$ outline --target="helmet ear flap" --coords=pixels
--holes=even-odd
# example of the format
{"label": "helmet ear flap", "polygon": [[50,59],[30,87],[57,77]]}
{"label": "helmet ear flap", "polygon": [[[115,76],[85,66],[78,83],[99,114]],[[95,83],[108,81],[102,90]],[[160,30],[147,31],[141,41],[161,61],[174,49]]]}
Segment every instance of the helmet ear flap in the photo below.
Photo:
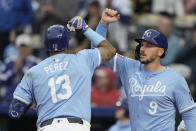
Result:
{"label": "helmet ear flap", "polygon": [[140,59],[140,52],[141,44],[138,44],[136,47],[134,55],[135,55],[135,59],[138,60]]}

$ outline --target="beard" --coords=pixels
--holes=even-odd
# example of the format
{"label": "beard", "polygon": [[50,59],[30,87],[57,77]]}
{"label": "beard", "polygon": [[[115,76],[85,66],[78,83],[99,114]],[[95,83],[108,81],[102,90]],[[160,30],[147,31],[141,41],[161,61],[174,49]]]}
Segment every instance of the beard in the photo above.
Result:
{"label": "beard", "polygon": [[146,60],[142,61],[141,62],[141,58],[140,61],[142,64],[146,64],[153,63],[155,60],[157,56],[155,55],[152,56]]}

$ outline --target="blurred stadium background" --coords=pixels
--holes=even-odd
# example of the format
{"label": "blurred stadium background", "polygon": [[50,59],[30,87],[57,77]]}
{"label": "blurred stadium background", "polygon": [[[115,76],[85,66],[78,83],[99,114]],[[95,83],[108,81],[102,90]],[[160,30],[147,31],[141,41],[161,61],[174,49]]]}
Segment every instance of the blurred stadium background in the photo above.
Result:
{"label": "blurred stadium background", "polygon": [[[17,85],[26,71],[33,66],[37,64],[48,56],[44,49],[43,43],[44,33],[47,27],[54,24],[60,24],[65,25],[68,20],[74,16],[79,15],[83,16],[89,26],[93,29],[95,29],[100,19],[102,10],[107,7],[115,9],[119,11],[121,18],[119,22],[111,24],[108,33],[108,40],[117,47],[119,53],[129,57],[134,58],[134,52],[136,44],[132,39],[139,37],[146,29],[151,28],[159,29],[162,32],[167,36],[169,43],[169,49],[165,58],[161,61],[164,66],[169,66],[184,76],[188,82],[192,95],[195,101],[196,95],[196,0],[96,0],[98,1],[92,0],[0,0],[0,131],[36,131],[36,115],[35,111],[29,110],[23,118],[19,120],[11,120],[7,115],[9,103],[12,98],[12,94]],[[125,96],[118,75],[113,73],[104,65],[103,65],[95,71],[95,73],[92,84],[92,131],[105,131],[116,121],[115,116],[115,110],[114,106],[116,101],[120,98]],[[70,49],[71,47],[76,52],[85,48],[89,48],[89,41],[81,34],[71,33]],[[181,118],[177,113],[176,121],[176,125],[178,125]]]}

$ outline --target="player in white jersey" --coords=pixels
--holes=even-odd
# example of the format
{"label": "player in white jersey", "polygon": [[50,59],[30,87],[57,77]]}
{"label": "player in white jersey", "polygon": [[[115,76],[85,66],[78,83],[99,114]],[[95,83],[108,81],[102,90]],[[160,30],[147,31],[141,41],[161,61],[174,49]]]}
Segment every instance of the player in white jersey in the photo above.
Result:
{"label": "player in white jersey", "polygon": [[[109,63],[113,70],[119,74],[121,79],[122,84],[125,90],[128,101],[129,111],[130,116],[131,120],[131,125],[132,131],[175,131],[175,114],[177,110],[181,114],[186,126],[186,131],[196,131],[196,109],[194,101],[191,95],[187,84],[184,78],[173,70],[160,64],[160,59],[164,57],[168,46],[167,39],[162,33],[158,31],[153,29],[149,29],[144,32],[143,37],[135,41],[139,43],[136,48],[135,55],[138,60],[131,59],[117,54]],[[109,23],[114,22],[109,19],[102,19],[97,28],[96,31],[103,36],[106,37],[107,28]],[[114,16],[118,13],[115,11],[111,12],[111,14],[107,17]],[[91,46],[96,48],[96,45],[92,42]]]}
{"label": "player in white jersey", "polygon": [[[69,46],[69,35],[67,30],[64,26],[60,25],[54,25],[48,28],[46,32],[45,39],[45,46],[50,56],[44,60],[38,65],[31,68],[24,76],[21,82],[17,87],[14,93],[14,97],[10,105],[9,116],[16,119],[20,118],[32,103],[36,104],[38,118],[37,123],[38,131],[90,131],[91,109],[90,103],[91,85],[91,81],[95,68],[102,63],[104,63],[115,55],[116,49],[103,37],[98,34],[88,27],[82,17],[78,16],[69,21],[67,26],[70,31],[82,32],[88,39],[95,42],[98,48],[94,49],[88,49],[80,51],[75,54],[70,54]],[[104,12],[107,14],[107,11]]]}

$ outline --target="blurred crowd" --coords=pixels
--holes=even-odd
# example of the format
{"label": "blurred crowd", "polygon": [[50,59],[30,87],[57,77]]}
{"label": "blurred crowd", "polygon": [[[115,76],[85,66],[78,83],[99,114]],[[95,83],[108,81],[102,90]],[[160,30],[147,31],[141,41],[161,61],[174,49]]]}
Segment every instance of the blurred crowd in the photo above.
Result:
{"label": "blurred crowd", "polygon": [[[49,26],[55,24],[59,24],[66,25],[66,22],[72,18],[73,16],[80,15],[84,17],[86,22],[94,31],[99,22],[102,10],[106,8],[112,8],[118,11],[120,15],[120,21],[110,25],[108,35],[108,40],[117,47],[119,53],[129,57],[134,58],[135,43],[133,39],[140,36],[146,28],[153,28],[158,29],[167,36],[168,40],[169,46],[166,56],[161,62],[164,66],[169,66],[184,76],[188,83],[195,101],[196,99],[196,14],[196,0],[69,0],[15,0],[0,0],[0,101],[3,103],[9,103],[12,98],[12,94],[24,74],[28,69],[37,64],[42,60],[46,58],[48,54],[46,52],[43,45],[44,41],[44,33]],[[104,65],[101,65],[95,72],[92,82],[92,107],[113,107],[119,99],[125,96],[120,80],[117,74],[113,73],[111,69]],[[89,48],[89,41],[81,34],[71,33],[70,47],[76,52],[82,49]]]}

